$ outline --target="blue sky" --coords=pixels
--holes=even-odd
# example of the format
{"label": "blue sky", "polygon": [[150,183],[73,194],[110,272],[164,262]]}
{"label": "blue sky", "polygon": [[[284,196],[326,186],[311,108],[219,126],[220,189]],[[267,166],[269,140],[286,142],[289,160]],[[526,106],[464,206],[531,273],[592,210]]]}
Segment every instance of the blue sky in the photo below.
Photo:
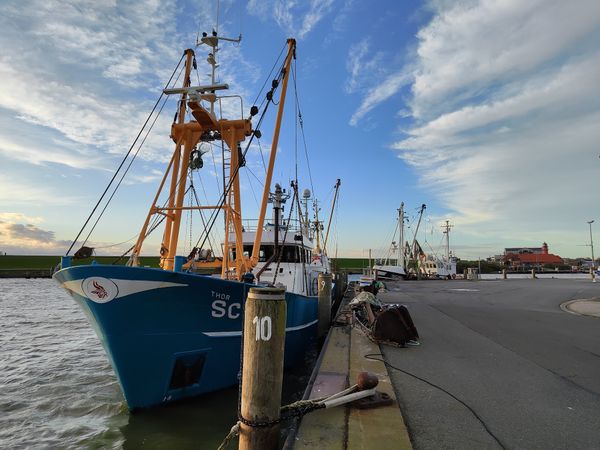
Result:
{"label": "blue sky", "polygon": [[[422,203],[428,204],[421,239],[433,251],[439,251],[441,224],[447,218],[454,224],[450,244],[459,258],[476,258],[501,253],[504,247],[549,244],[551,252],[568,257],[589,255],[589,219],[600,223],[600,82],[600,3],[594,0],[464,1],[253,0],[248,2],[221,0],[219,34],[234,37],[243,33],[241,46],[224,45],[220,54],[219,79],[244,98],[245,116],[288,36],[298,40],[297,82],[314,190],[326,214],[336,178],[342,178],[340,205],[334,226],[338,256],[364,256],[369,248],[380,255],[390,242],[400,201],[404,201],[410,218]],[[198,31],[210,31],[215,25],[215,1],[90,1],[7,0],[0,5],[0,248],[11,254],[62,254],[73,239],[132,141],[185,48],[193,46]],[[141,225],[173,147],[168,137],[175,102],[169,103],[90,242],[101,253],[116,254],[128,247]],[[286,187],[294,176],[295,148],[293,89],[289,97],[274,179]],[[259,149],[255,144],[248,159],[248,173],[242,174],[244,217],[255,218],[263,168]],[[213,148],[196,180],[201,198],[214,196],[219,186],[214,170],[221,157]],[[311,187],[301,140],[297,148],[301,188]],[[196,80],[206,82],[206,46],[196,49],[200,68]],[[265,158],[270,147],[271,126],[265,125],[261,145]],[[144,253],[155,254],[159,243],[158,234],[149,241]],[[228,103],[226,113],[234,115],[240,107]],[[199,219],[192,218],[192,232],[198,232]],[[181,248],[182,255],[189,250],[189,236]]]}

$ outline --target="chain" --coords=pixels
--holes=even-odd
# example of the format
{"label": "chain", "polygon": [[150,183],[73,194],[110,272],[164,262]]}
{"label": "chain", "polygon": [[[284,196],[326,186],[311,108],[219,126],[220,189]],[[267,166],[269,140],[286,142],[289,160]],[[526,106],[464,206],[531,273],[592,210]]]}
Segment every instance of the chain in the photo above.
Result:
{"label": "chain", "polygon": [[325,404],[321,402],[327,397],[311,400],[300,400],[280,408],[280,418],[269,421],[253,421],[246,419],[239,414],[238,421],[231,429],[229,433],[218,448],[218,450],[223,450],[227,447],[234,437],[238,436],[240,431],[240,425],[243,424],[253,428],[267,428],[295,417],[299,418],[315,410],[325,408]]}
{"label": "chain", "polygon": [[240,422],[244,424],[253,428],[265,428],[270,427],[281,422],[283,420],[280,418],[269,421],[265,421],[261,422],[257,421],[253,421],[245,419],[241,414],[238,418],[239,422]]}

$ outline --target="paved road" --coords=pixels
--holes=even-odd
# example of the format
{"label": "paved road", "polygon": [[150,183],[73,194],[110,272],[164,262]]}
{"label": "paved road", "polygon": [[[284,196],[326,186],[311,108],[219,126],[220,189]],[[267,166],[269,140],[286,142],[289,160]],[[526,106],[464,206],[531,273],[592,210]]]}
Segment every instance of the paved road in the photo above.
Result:
{"label": "paved road", "polygon": [[389,291],[378,295],[382,301],[403,303],[408,306],[421,336],[422,346],[402,349],[381,346],[387,362],[443,388],[471,407],[484,423],[485,428],[469,409],[443,391],[396,370],[389,369],[415,449],[494,449],[600,449],[600,319],[572,314],[561,310],[559,305],[566,301],[581,298],[600,297],[600,284],[584,280],[531,280],[398,282],[388,284]]}

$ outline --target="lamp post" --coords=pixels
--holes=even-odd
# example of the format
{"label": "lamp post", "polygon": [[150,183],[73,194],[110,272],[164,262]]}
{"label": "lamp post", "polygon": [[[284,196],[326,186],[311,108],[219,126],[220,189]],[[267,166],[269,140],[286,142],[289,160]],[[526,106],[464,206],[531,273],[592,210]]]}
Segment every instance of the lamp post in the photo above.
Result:
{"label": "lamp post", "polygon": [[587,222],[589,226],[590,232],[590,244],[592,257],[591,268],[591,273],[593,282],[595,282],[596,281],[595,276],[595,266],[594,251],[593,244],[592,227],[592,223],[594,223],[594,220],[592,220]]}

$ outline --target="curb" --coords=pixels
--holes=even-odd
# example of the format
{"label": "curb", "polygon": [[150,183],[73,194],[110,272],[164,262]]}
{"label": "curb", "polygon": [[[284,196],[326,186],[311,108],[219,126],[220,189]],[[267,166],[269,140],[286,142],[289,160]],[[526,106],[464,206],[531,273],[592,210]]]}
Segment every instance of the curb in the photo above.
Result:
{"label": "curb", "polygon": [[[577,299],[568,301],[560,304],[560,309],[568,313],[580,316],[585,316],[592,317],[600,319],[600,298],[594,297],[595,298],[583,299]],[[578,312],[578,306],[589,307],[593,308],[593,312],[582,312],[580,309]]]}

